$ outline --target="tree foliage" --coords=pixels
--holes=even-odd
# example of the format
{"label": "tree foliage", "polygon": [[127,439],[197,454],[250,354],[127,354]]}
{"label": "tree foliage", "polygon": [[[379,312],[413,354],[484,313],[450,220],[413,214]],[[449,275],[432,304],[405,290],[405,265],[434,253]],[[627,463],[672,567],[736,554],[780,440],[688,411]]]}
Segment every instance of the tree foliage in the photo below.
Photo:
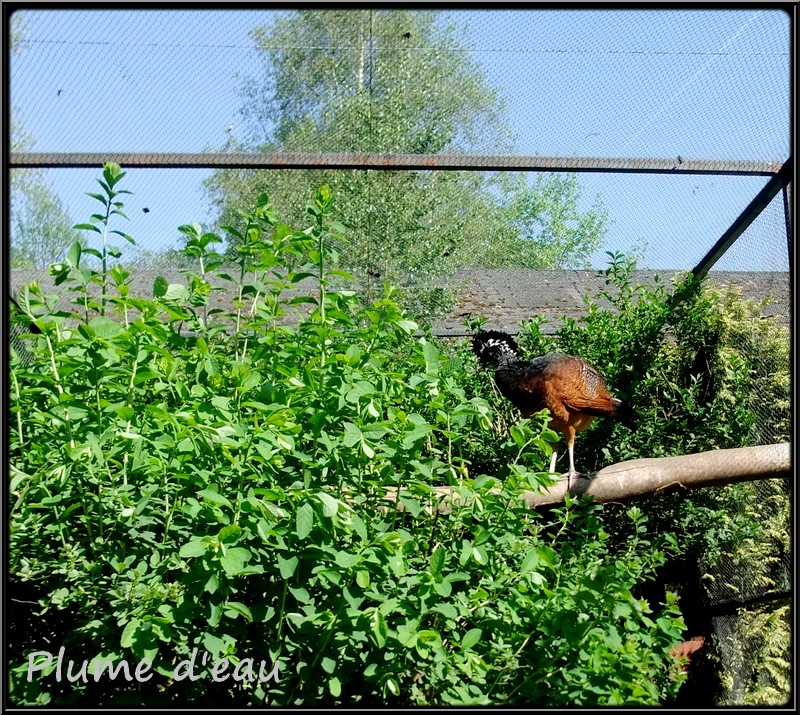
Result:
{"label": "tree foliage", "polygon": [[[47,182],[42,169],[11,169],[10,174],[10,219],[11,238],[10,262],[13,267],[43,269],[62,258],[67,249],[79,236],[72,228],[72,222],[60,199]],[[25,130],[20,109],[14,106],[11,114],[10,129],[11,150],[19,152],[28,150],[35,144],[35,138]],[[27,32],[23,17],[19,12],[11,15],[10,46],[12,55],[19,54]]]}
{"label": "tree foliage", "polygon": [[19,268],[45,269],[51,264],[63,258],[69,246],[79,239],[79,233],[72,228],[72,222],[61,201],[49,185],[41,178],[29,174],[17,187],[12,199],[11,226],[11,246],[10,257],[12,266]]}
{"label": "tree foliage", "polygon": [[[430,11],[302,11],[280,15],[272,25],[254,28],[252,36],[263,65],[263,74],[246,82],[242,95],[247,136],[241,143],[229,142],[228,150],[317,152],[504,153],[513,146],[501,95],[470,56],[463,27],[447,21],[443,14]],[[217,171],[205,185],[220,214],[219,225],[229,224],[237,209],[249,205],[265,190],[288,221],[298,221],[297,208],[309,187],[326,181],[341,199],[340,219],[348,228],[351,244],[341,248],[342,260],[368,292],[387,281],[427,294],[428,308],[436,308],[443,278],[462,266],[579,267],[600,244],[605,228],[605,213],[600,203],[588,208],[581,206],[581,189],[575,175],[545,175],[530,183],[524,176],[490,172],[396,171]]]}

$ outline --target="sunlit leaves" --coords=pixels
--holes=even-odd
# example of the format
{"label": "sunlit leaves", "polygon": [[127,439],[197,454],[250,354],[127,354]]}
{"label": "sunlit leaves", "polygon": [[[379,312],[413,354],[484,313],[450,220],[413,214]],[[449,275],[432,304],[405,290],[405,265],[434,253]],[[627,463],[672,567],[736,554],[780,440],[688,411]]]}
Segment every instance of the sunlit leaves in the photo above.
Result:
{"label": "sunlit leaves", "polygon": [[[550,436],[540,418],[515,422],[510,432],[495,428],[496,413],[479,391],[480,379],[458,346],[413,335],[418,327],[389,295],[368,303],[325,282],[328,245],[343,228],[330,223],[334,192],[325,187],[313,194],[308,229],[296,231],[281,222],[266,196],[222,231],[237,238],[237,264],[219,278],[236,288],[236,305],[218,315],[207,310],[218,238],[192,222],[181,227],[193,266],[179,283],[156,278],[150,300],[119,290],[104,317],[59,315],[52,300],[31,288],[22,302],[49,332],[31,342],[32,363],[11,365],[17,384],[9,403],[22,424],[9,426],[13,500],[9,519],[10,567],[16,582],[36,582],[43,618],[59,613],[76,647],[128,657],[152,657],[163,696],[176,702],[201,702],[215,687],[208,675],[217,660],[228,659],[227,673],[246,672],[249,657],[281,662],[280,679],[266,683],[224,680],[225,701],[238,706],[517,704],[555,705],[654,704],[677,686],[668,679],[663,656],[682,625],[674,605],[659,610],[634,598],[631,590],[664,561],[660,549],[647,542],[641,510],[627,514],[635,539],[613,554],[593,508],[572,501],[543,518],[525,506],[520,492],[548,483],[542,472]],[[292,307],[286,296],[301,281],[318,281],[313,309],[290,328],[279,319]],[[84,297],[83,264],[92,253],[73,247],[60,270],[62,291]],[[205,679],[171,678],[175,664],[193,658]],[[111,166],[103,176],[104,196],[117,191],[121,174]],[[90,684],[76,684],[73,698],[83,704],[96,696]],[[130,276],[122,267],[107,273],[114,286],[127,286]],[[52,690],[43,677],[27,703]],[[108,685],[115,695],[124,695],[120,682]],[[446,501],[436,488],[453,489]]]}

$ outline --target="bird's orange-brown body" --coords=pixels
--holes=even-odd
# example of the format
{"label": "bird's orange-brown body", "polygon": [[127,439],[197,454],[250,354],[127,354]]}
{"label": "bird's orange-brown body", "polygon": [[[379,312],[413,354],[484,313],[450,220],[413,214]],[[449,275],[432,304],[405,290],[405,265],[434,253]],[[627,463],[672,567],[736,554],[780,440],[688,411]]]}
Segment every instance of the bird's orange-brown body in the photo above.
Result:
{"label": "bird's orange-brown body", "polygon": [[[495,368],[495,381],[501,393],[519,409],[523,417],[528,417],[546,408],[551,414],[550,427],[564,435],[567,441],[570,460],[570,476],[576,474],[573,452],[576,433],[587,428],[597,416],[619,420],[631,427],[633,412],[619,399],[611,395],[600,372],[586,361],[574,356],[559,354],[544,355],[527,361],[519,358],[517,344],[510,336],[497,330],[477,334],[473,339],[473,348],[481,363]],[[556,453],[554,451],[551,466],[551,473],[555,466]]]}

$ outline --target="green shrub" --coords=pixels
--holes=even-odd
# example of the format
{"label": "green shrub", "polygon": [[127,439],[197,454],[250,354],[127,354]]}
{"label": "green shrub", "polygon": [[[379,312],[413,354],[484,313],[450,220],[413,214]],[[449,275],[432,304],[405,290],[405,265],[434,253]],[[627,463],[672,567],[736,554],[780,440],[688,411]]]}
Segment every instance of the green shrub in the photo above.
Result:
{"label": "green shrub", "polygon": [[[497,431],[488,401],[464,390],[475,383],[470,361],[446,355],[392,300],[391,290],[369,305],[332,281],[348,281],[334,266],[342,228],[329,220],[332,198],[324,186],[309,207],[310,226],[298,232],[281,223],[265,197],[228,232],[238,236],[238,267],[226,273],[212,247],[221,239],[193,224],[181,227],[198,267],[182,285],[156,279],[152,298],[130,296],[127,270],[105,262],[107,218],[122,207],[114,186],[123,176],[118,166],[104,169],[101,267],[86,262],[99,258],[74,249],[56,270],[59,284],[73,293],[76,311],[55,311],[55,298],[30,285],[19,302],[43,333],[27,339],[33,358],[26,366],[12,356],[9,561],[13,592],[39,603],[12,638],[11,701],[18,705],[146,705],[523,704],[541,705],[657,704],[675,692],[681,681],[666,653],[684,628],[676,604],[650,604],[632,595],[676,547],[673,538],[650,539],[641,509],[625,511],[632,539],[612,554],[597,505],[568,501],[545,515],[526,509],[519,492],[551,483],[543,468],[554,438],[541,415]],[[145,682],[123,678],[56,679],[60,646],[75,675],[83,661],[153,665]],[[211,271],[231,281],[239,295],[232,313],[209,310]],[[319,282],[317,297],[293,297],[288,290],[310,275]],[[450,486],[455,495],[441,511],[436,485]],[[282,319],[299,306],[308,310],[295,328]],[[103,285],[99,301],[88,286]]]}
{"label": "green shrub", "polygon": [[[632,284],[635,259],[610,252],[609,267],[603,271],[608,288],[595,298],[586,297],[587,316],[579,321],[568,318],[554,336],[544,335],[538,318],[525,323],[518,340],[530,356],[552,351],[574,354],[589,360],[607,376],[611,391],[632,404],[640,417],[635,432],[609,420],[598,420],[577,438],[576,453],[580,468],[591,473],[613,463],[635,458],[669,456],[758,444],[767,424],[772,430],[774,442],[789,437],[783,430],[788,423],[788,334],[772,321],[759,320],[760,306],[742,300],[734,290],[724,290],[687,280],[674,286],[675,299],[657,276],[652,286]],[[654,532],[673,531],[681,535],[682,548],[711,560],[760,527],[739,505],[753,485],[737,484],[713,490],[701,490],[688,496],[667,494],[649,500],[643,506]]]}
{"label": "green shrub", "polygon": [[[635,433],[609,421],[599,420],[577,438],[576,452],[579,468],[589,472],[626,459],[687,454],[709,450],[788,441],[790,405],[789,332],[773,318],[764,318],[764,301],[743,300],[738,289],[684,281],[675,285],[673,298],[659,279],[649,287],[631,283],[636,261],[611,252],[609,266],[604,272],[608,288],[595,298],[586,297],[587,316],[579,322],[568,318],[554,336],[544,335],[537,317],[525,324],[518,339],[529,357],[554,350],[578,355],[598,366],[607,376],[613,392],[632,403],[641,417]],[[769,590],[788,590],[785,556],[789,548],[790,490],[782,480],[728,485],[684,494],[655,495],[640,504],[648,519],[650,538],[667,532],[676,534],[682,556],[698,563],[709,602],[746,599]],[[747,704],[773,704],[788,696],[788,669],[788,631],[781,610],[772,615],[756,612],[737,628],[750,640],[717,644],[727,652],[736,652],[749,665],[754,681],[747,687]],[[603,511],[603,525],[610,532],[609,550],[623,549],[632,532],[623,507],[610,505]],[[752,624],[768,623],[772,631],[757,638]],[[734,675],[722,672],[723,691]],[[726,704],[736,704],[733,692],[723,696]],[[748,651],[745,642],[761,644]]]}

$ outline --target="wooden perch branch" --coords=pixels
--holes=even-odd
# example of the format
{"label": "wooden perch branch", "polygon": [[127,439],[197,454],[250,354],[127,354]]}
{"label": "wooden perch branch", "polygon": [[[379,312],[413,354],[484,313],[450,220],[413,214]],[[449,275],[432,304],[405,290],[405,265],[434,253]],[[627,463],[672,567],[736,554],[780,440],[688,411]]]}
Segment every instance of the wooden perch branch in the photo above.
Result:
{"label": "wooden perch branch", "polygon": [[[601,470],[592,478],[579,476],[571,478],[570,493],[574,496],[588,493],[597,503],[621,502],[640,497],[679,490],[686,491],[698,488],[753,480],[790,477],[790,443],[727,449],[673,457],[639,459],[611,465]],[[564,475],[555,485],[542,492],[525,491],[521,495],[531,509],[563,502],[567,489],[567,479]],[[433,487],[442,500],[439,510],[443,511],[449,508],[448,503],[459,497],[456,489],[444,486]],[[386,498],[396,502],[396,490],[390,490]],[[398,509],[403,510],[402,502],[397,502]]]}

